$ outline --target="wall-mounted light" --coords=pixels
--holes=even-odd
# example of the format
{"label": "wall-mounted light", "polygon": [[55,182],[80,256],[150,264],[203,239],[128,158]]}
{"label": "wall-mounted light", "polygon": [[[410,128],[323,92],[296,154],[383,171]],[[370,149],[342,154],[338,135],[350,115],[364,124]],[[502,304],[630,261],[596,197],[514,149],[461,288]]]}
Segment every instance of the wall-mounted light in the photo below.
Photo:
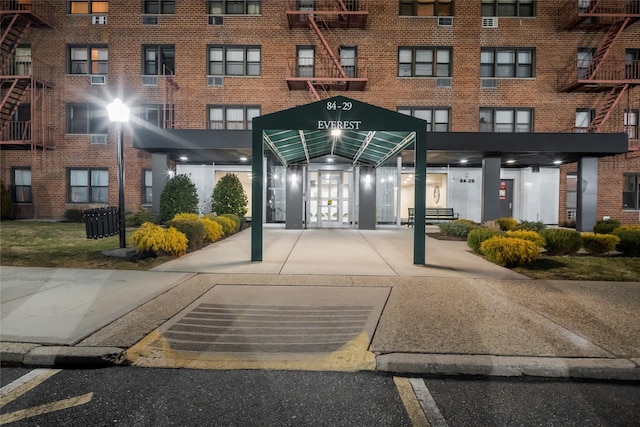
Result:
{"label": "wall-mounted light", "polygon": [[295,173],[292,173],[291,178],[291,182],[293,183],[297,183],[297,173],[293,172]]}
{"label": "wall-mounted light", "polygon": [[371,182],[371,176],[370,174],[366,174],[365,178],[365,182],[368,186]]}

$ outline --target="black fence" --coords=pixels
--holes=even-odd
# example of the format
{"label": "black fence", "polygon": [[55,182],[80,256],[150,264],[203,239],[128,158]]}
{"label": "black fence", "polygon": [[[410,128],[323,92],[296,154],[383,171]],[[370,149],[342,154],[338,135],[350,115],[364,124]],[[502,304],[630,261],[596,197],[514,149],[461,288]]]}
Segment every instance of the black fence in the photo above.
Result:
{"label": "black fence", "polygon": [[90,209],[83,211],[83,218],[86,229],[86,237],[89,239],[96,239],[118,235],[120,231],[119,216],[119,209],[116,207],[105,207],[107,208]]}

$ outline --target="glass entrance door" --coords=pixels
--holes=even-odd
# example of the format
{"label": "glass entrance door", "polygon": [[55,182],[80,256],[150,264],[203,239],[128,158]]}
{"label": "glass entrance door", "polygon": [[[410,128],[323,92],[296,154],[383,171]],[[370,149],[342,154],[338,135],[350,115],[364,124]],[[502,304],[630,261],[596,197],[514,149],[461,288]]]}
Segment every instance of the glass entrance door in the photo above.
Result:
{"label": "glass entrance door", "polygon": [[343,171],[325,171],[321,170],[316,172],[310,172],[310,219],[309,217],[310,226],[320,228],[338,228],[351,226],[351,216],[349,204],[349,179],[350,173]]}

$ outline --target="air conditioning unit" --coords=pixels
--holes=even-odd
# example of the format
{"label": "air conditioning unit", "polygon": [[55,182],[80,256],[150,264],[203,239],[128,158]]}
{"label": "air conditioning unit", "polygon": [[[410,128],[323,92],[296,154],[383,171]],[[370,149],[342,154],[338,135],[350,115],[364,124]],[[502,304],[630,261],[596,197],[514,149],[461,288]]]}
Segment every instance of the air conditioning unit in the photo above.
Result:
{"label": "air conditioning unit", "polygon": [[224,85],[224,78],[221,76],[208,76],[207,79],[207,85],[209,86],[213,86],[220,87]]}
{"label": "air conditioning unit", "polygon": [[488,78],[485,78],[481,79],[481,88],[488,89],[493,89],[497,88],[497,79]]}
{"label": "air conditioning unit", "polygon": [[208,16],[208,21],[209,25],[223,25],[224,20],[223,16]]}
{"label": "air conditioning unit", "polygon": [[483,17],[482,20],[482,27],[485,28],[498,28],[498,17]]}
{"label": "air conditioning unit", "polygon": [[142,19],[142,24],[145,25],[158,25],[158,16],[143,16]]}
{"label": "air conditioning unit", "polygon": [[143,75],[142,78],[142,85],[145,86],[157,86],[158,84],[158,76],[152,75]]}
{"label": "air conditioning unit", "polygon": [[90,81],[91,85],[105,85],[106,83],[106,76],[104,75],[90,75]]}
{"label": "air conditioning unit", "polygon": [[102,25],[107,23],[107,16],[101,15],[99,16],[92,16],[92,23]]}
{"label": "air conditioning unit", "polygon": [[107,135],[91,135],[91,144],[94,145],[103,145],[107,144]]}
{"label": "air conditioning unit", "polygon": [[438,17],[438,26],[443,27],[452,27],[453,25],[453,17]]}
{"label": "air conditioning unit", "polygon": [[436,87],[445,87],[447,88],[452,87],[452,78],[437,78],[436,81]]}

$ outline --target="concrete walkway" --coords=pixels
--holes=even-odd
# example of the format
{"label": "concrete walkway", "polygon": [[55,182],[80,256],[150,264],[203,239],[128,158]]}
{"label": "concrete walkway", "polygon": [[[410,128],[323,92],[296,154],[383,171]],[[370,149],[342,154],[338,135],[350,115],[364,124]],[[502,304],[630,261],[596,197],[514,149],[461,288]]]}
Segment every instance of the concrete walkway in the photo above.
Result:
{"label": "concrete walkway", "polygon": [[[264,363],[237,365],[251,368],[352,370],[365,369],[404,373],[495,375],[525,375],[557,377],[640,379],[640,282],[584,282],[532,280],[495,265],[470,252],[465,242],[426,239],[427,266],[412,265],[412,229],[393,228],[370,231],[346,230],[291,230],[264,228],[264,262],[250,262],[250,230],[246,230],[213,245],[164,264],[148,272],[1,267],[1,361],[29,365],[92,366],[153,360],[153,366],[182,366],[229,369],[234,366],[203,363],[214,359],[208,346],[202,347],[202,354],[189,353],[190,364],[176,363],[176,350],[149,357],[153,343],[169,342],[170,328],[201,303],[220,307],[222,314],[245,298],[251,309],[267,303],[265,295],[291,309],[313,305],[318,298],[317,292],[343,295],[323,308],[360,306],[358,288],[375,288],[387,296],[376,300],[375,318],[347,344],[358,351],[337,351],[341,364],[336,365],[324,358],[322,364],[300,365]],[[267,359],[284,362],[301,357],[282,352]],[[300,295],[290,305],[287,298],[307,293],[310,303]],[[231,290],[234,300],[224,300]],[[174,359],[163,362],[169,353]]]}

